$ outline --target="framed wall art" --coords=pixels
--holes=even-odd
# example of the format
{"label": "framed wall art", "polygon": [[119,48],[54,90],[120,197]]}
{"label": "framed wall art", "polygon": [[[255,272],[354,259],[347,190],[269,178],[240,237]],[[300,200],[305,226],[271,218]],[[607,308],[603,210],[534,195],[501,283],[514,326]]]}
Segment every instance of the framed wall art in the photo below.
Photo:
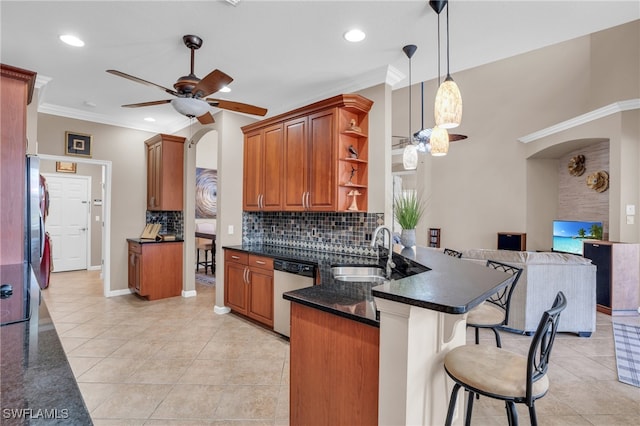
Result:
{"label": "framed wall art", "polygon": [[76,171],[77,163],[73,162],[68,162],[56,161],[56,172],[67,173],[76,173]]}
{"label": "framed wall art", "polygon": [[202,168],[196,168],[196,192],[195,190],[196,199],[195,208],[196,218],[216,218],[217,214],[217,170]]}
{"label": "framed wall art", "polygon": [[84,134],[71,132],[67,131],[65,135],[65,155],[71,155],[87,157],[91,157],[91,145],[92,139],[91,135]]}

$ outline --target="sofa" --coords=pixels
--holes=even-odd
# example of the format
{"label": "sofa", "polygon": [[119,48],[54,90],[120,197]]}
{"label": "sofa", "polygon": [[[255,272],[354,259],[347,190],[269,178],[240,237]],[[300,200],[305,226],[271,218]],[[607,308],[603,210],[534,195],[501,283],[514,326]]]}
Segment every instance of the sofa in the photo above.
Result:
{"label": "sofa", "polygon": [[539,252],[484,249],[468,249],[462,250],[462,260],[485,264],[488,259],[523,268],[522,273],[512,296],[508,324],[505,328],[513,331],[534,334],[543,312],[551,306],[558,291],[563,291],[568,301],[567,307],[561,316],[558,331],[575,333],[583,337],[588,337],[595,331],[596,315],[596,267],[590,260],[578,255],[554,252]]}

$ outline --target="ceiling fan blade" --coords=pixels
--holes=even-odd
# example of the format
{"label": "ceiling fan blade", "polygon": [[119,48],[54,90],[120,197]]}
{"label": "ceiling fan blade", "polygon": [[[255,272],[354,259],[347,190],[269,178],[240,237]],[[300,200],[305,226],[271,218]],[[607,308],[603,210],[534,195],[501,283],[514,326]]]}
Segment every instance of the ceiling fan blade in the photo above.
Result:
{"label": "ceiling fan blade", "polygon": [[468,136],[464,135],[456,134],[449,134],[449,141],[452,142],[467,139]]}
{"label": "ceiling fan blade", "polygon": [[172,101],[170,100],[161,100],[159,101],[154,101],[146,102],[131,104],[122,105],[122,107],[131,108],[143,107],[150,106],[159,105],[169,103]]}
{"label": "ceiling fan blade", "polygon": [[196,97],[205,97],[213,93],[217,92],[224,87],[231,83],[234,79],[221,71],[216,69],[210,73],[198,82],[192,90],[193,95]]}
{"label": "ceiling fan blade", "polygon": [[264,116],[267,112],[267,109],[247,104],[236,102],[220,99],[207,98],[206,100],[211,106],[223,109],[254,115]]}
{"label": "ceiling fan blade", "polygon": [[202,115],[197,117],[198,121],[203,125],[210,124],[214,123],[215,121],[213,117],[210,112],[206,112],[206,113]]}
{"label": "ceiling fan blade", "polygon": [[108,73],[128,79],[132,81],[137,82],[142,84],[159,88],[167,93],[171,94],[175,96],[179,96],[177,92],[173,90],[159,85],[139,78],[116,70],[106,70]]}

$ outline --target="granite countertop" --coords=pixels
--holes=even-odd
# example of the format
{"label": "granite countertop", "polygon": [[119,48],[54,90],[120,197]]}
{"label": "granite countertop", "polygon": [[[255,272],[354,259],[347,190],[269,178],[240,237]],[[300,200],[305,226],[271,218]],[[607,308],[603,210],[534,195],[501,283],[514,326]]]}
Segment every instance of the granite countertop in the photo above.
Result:
{"label": "granite countertop", "polygon": [[33,274],[27,274],[31,291],[31,320],[0,326],[0,339],[2,343],[0,369],[1,417],[3,425],[74,424],[89,425],[93,424],[44,301],[40,304],[40,290]]}
{"label": "granite countertop", "polygon": [[285,293],[283,298],[367,324],[379,327],[379,315],[376,309],[374,297],[379,297],[438,311],[454,314],[462,314],[479,304],[509,281],[511,275],[470,262],[448,256],[439,251],[427,248],[404,249],[400,246],[394,247],[393,259],[399,269],[411,269],[417,264],[426,267],[427,271],[404,278],[394,279],[383,283],[353,282],[338,281],[331,277],[330,268],[335,265],[369,265],[384,264],[386,256],[379,260],[375,258],[313,251],[272,246],[231,246],[223,247],[286,260],[302,261],[314,264],[320,268],[321,279],[319,285]]}
{"label": "granite countertop", "polygon": [[134,238],[127,238],[127,241],[130,242],[142,244],[161,243],[170,243],[181,242],[185,241],[183,239],[167,240],[144,239],[138,237]]}

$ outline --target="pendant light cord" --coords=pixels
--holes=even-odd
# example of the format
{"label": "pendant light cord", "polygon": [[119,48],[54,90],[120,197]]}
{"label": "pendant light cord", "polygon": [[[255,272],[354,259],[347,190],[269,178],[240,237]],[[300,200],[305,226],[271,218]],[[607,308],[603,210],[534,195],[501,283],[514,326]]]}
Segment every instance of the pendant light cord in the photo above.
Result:
{"label": "pendant light cord", "polygon": [[437,38],[438,50],[438,57],[437,61],[438,69],[438,87],[440,86],[441,82],[441,65],[440,61],[441,57],[440,52],[440,36],[441,32],[440,25],[440,13],[438,13],[438,18],[437,22],[438,34]]}
{"label": "pendant light cord", "polygon": [[409,76],[409,124],[408,143],[413,145],[412,128],[412,119],[411,115],[412,109],[411,83],[412,79],[411,77],[412,67],[412,59],[410,56],[409,61],[410,61]]}
{"label": "pendant light cord", "polygon": [[447,23],[447,27],[446,31],[447,39],[447,78],[450,78],[450,72],[449,65],[450,61],[449,56],[449,7],[447,2],[447,17],[446,15]]}

